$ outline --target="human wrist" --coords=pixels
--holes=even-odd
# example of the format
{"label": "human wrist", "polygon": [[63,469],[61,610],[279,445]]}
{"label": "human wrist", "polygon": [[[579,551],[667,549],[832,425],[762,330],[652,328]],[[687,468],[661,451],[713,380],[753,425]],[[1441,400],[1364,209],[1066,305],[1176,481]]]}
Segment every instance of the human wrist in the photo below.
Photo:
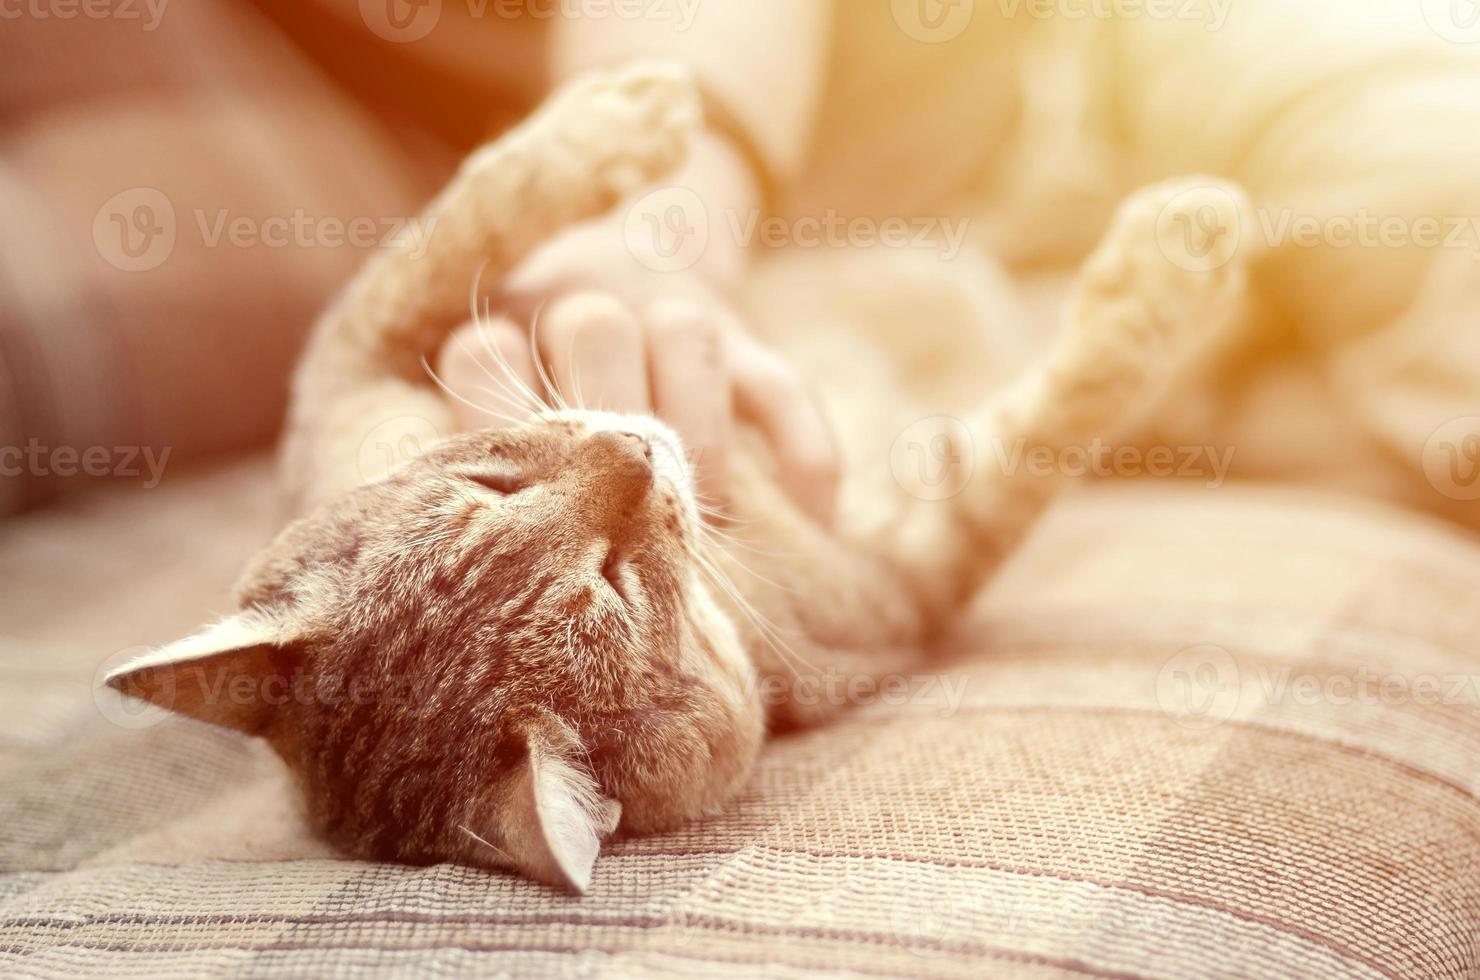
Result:
{"label": "human wrist", "polygon": [[[715,287],[729,292],[738,286],[749,267],[749,251],[733,230],[751,225],[751,218],[765,208],[764,177],[756,173],[751,161],[726,133],[707,128],[695,141],[688,163],[679,178],[681,186],[690,186],[703,204],[707,240],[696,270]],[[682,184],[685,177],[691,182]]]}

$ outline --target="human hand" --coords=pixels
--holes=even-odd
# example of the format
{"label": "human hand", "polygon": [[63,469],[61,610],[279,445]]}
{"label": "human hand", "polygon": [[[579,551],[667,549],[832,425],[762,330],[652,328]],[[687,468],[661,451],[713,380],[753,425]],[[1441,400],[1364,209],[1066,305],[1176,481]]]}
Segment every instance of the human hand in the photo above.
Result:
{"label": "human hand", "polygon": [[773,448],[782,486],[803,510],[824,524],[831,521],[838,476],[837,451],[819,408],[796,371],[774,351],[756,340],[722,296],[696,271],[654,273],[632,255],[618,227],[602,222],[576,228],[555,238],[508,280],[504,307],[459,329],[442,348],[436,365],[439,377],[457,401],[460,424],[467,428],[513,425],[529,413],[529,391],[546,402],[558,397],[574,407],[656,415],[681,435],[694,463],[700,495],[711,507],[723,502],[734,420],[753,424]]}

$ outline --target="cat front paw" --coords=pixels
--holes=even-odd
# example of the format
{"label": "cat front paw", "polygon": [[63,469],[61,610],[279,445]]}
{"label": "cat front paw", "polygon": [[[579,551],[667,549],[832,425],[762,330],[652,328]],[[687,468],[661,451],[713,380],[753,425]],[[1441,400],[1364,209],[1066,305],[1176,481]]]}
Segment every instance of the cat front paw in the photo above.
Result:
{"label": "cat front paw", "polygon": [[685,131],[699,125],[702,115],[697,87],[692,75],[680,65],[659,60],[640,60],[613,70],[593,72],[579,77],[566,86],[557,97],[562,105],[574,107],[576,112],[648,131]]}
{"label": "cat front paw", "polygon": [[625,193],[677,165],[701,126],[703,114],[698,87],[690,74],[678,65],[656,60],[639,61],[610,72],[595,72],[577,79],[558,94],[552,113],[563,142],[581,158],[610,161],[601,174]]}
{"label": "cat front paw", "polygon": [[571,194],[588,194],[597,188],[624,195],[680,164],[694,135],[702,128],[703,113],[699,91],[690,73],[675,64],[651,60],[636,62],[613,71],[595,71],[578,77],[558,90],[542,108],[515,131],[475,151],[463,164],[464,175],[475,181],[537,182],[549,186],[569,184]]}

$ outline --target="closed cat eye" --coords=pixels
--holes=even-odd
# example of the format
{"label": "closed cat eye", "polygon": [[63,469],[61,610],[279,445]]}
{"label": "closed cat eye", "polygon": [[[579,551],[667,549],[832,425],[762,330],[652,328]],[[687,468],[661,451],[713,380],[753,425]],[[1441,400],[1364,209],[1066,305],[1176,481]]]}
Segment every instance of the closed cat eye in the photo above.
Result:
{"label": "closed cat eye", "polygon": [[519,492],[530,485],[526,479],[515,474],[503,473],[469,473],[463,475],[465,479],[493,492],[503,495],[511,495]]}
{"label": "closed cat eye", "polygon": [[619,599],[625,601],[629,599],[627,588],[622,576],[623,563],[614,548],[609,548],[605,556],[600,569],[600,574]]}

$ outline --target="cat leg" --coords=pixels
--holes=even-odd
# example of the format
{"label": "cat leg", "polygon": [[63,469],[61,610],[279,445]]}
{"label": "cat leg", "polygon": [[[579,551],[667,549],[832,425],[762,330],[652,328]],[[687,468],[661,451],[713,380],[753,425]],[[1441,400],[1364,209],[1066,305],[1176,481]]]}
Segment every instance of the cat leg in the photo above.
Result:
{"label": "cat leg", "polygon": [[1062,465],[1024,467],[1026,454],[1062,462],[1066,450],[1084,450],[1126,434],[1180,370],[1240,322],[1248,296],[1251,214],[1246,196],[1237,186],[1206,177],[1165,182],[1138,191],[1121,206],[1104,237],[1077,277],[1062,315],[1060,331],[1043,362],[962,424],[944,425],[937,436],[949,440],[953,458],[970,461],[971,475],[960,492],[944,501],[912,501],[894,536],[894,550],[916,584],[932,622],[942,624],[975,593],[1066,484]]}
{"label": "cat leg", "polygon": [[285,448],[285,475],[302,508],[376,477],[376,444],[395,445],[453,432],[453,414],[427,382],[424,363],[476,305],[479,283],[494,287],[537,247],[564,228],[608,210],[630,192],[679,164],[702,117],[697,91],[682,70],[659,64],[642,64],[618,72],[583,77],[560,91],[525,123],[472,155],[407,235],[371,260],[317,323],[296,376]]}
{"label": "cat leg", "polygon": [[792,507],[763,469],[764,448],[742,445],[732,477],[736,521],[713,562],[734,589],[722,596],[757,669],[772,726],[793,727],[823,723],[846,707],[879,698],[883,683],[905,692],[926,666],[931,635],[943,629],[1064,485],[1062,474],[1039,475],[992,465],[996,446],[1044,447],[1056,453],[1125,431],[1180,366],[1237,320],[1245,298],[1249,257],[1239,244],[1248,205],[1237,187],[1212,181],[1190,180],[1152,186],[1128,200],[1079,276],[1063,315],[1060,334],[1042,363],[962,424],[942,427],[954,457],[975,460],[975,473],[958,494],[946,500],[914,500],[888,543],[851,541],[807,519]]}
{"label": "cat leg", "polygon": [[883,555],[863,542],[850,541],[811,519],[790,500],[764,462],[768,457],[759,436],[745,431],[734,455],[730,482],[732,519],[711,532],[703,570],[756,668],[759,695],[774,730],[822,724],[848,707],[878,699],[885,684],[895,697],[906,689],[922,660],[922,623],[912,590]]}

